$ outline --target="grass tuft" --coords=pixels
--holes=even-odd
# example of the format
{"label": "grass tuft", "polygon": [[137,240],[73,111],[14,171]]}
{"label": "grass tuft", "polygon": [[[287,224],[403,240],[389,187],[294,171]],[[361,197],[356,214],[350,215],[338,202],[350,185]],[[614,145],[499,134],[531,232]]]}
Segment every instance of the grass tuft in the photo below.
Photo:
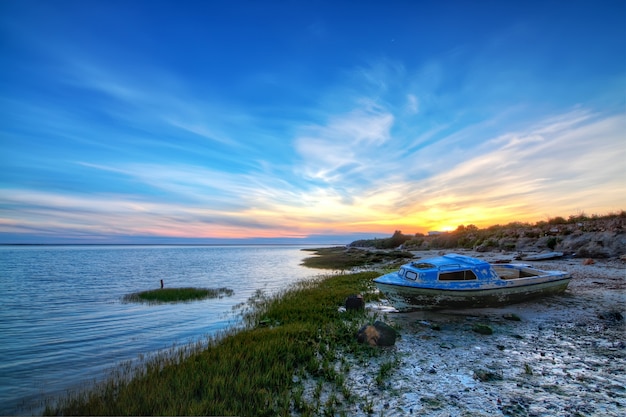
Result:
{"label": "grass tuft", "polygon": [[212,298],[220,298],[233,295],[234,291],[228,288],[216,288],[218,289],[202,288],[185,287],[183,288],[165,288],[143,291],[127,295],[123,297],[123,302],[137,302],[160,303],[167,303],[186,302]]}
{"label": "grass tuft", "polygon": [[524,366],[524,374],[527,375],[533,375],[533,371],[531,365],[527,363],[525,363]]}
{"label": "grass tuft", "polygon": [[381,387],[384,386],[385,382],[396,368],[397,368],[400,362],[397,358],[394,360],[382,363],[380,367],[376,377],[376,381],[377,385]]}
{"label": "grass tuft", "polygon": [[472,328],[473,331],[477,333],[485,335],[489,335],[493,334],[493,329],[489,326],[485,324],[480,323],[476,323]]}

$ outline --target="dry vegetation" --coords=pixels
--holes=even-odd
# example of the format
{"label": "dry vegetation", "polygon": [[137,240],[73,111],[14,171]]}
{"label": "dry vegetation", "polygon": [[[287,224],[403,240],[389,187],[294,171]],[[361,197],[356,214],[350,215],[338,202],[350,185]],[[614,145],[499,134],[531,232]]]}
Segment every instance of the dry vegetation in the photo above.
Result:
{"label": "dry vegetation", "polygon": [[496,225],[481,229],[473,225],[461,225],[454,231],[426,235],[422,234],[406,235],[397,230],[392,237],[385,239],[361,240],[353,242],[350,246],[380,249],[399,248],[411,251],[419,251],[439,249],[472,249],[480,252],[493,251],[539,252],[547,250],[556,250],[580,257],[605,258],[617,257],[626,254],[626,235],[624,231],[626,220],[626,211],[619,212],[603,216],[579,214],[568,218],[558,217],[532,224],[515,222],[504,225]]}
{"label": "dry vegetation", "polygon": [[328,248],[306,249],[308,251],[313,251],[316,256],[311,257],[304,259],[303,265],[308,267],[315,268],[328,269],[341,271],[357,267],[364,267],[383,264],[381,263],[402,264],[407,259],[414,257],[410,252],[397,250],[385,251],[365,251],[357,248],[335,247]]}

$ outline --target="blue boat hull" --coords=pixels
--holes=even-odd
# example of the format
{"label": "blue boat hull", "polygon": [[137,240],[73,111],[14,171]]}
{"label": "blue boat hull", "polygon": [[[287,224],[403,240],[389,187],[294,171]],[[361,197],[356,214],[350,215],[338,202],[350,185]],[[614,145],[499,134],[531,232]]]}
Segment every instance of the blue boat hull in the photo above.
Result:
{"label": "blue boat hull", "polygon": [[571,276],[547,281],[495,288],[482,289],[445,289],[425,288],[398,284],[375,282],[379,290],[384,293],[387,298],[396,309],[406,311],[421,309],[462,308],[472,308],[495,307],[522,302],[539,297],[552,295],[564,292],[570,282]]}

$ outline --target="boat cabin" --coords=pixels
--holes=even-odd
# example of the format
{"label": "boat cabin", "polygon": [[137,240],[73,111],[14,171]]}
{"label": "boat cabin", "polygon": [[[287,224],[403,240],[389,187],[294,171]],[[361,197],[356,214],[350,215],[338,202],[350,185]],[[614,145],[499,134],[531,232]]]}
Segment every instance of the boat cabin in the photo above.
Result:
{"label": "boat cabin", "polygon": [[426,262],[412,262],[401,267],[398,274],[406,280],[423,282],[428,281],[465,281],[490,280],[497,277],[492,271],[491,265],[484,261],[462,255],[453,254],[450,254],[430,259]]}

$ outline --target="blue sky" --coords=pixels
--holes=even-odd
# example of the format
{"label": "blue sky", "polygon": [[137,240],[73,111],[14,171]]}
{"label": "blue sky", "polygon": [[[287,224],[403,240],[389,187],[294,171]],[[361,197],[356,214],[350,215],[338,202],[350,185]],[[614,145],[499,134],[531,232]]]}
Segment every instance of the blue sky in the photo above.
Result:
{"label": "blue sky", "polygon": [[64,1],[0,0],[0,243],[23,242],[216,242],[253,238],[257,241],[348,242],[355,238],[450,229],[462,224],[484,226],[578,214],[604,214],[626,209],[626,103],[626,10],[624,1],[459,2],[393,1]]}

